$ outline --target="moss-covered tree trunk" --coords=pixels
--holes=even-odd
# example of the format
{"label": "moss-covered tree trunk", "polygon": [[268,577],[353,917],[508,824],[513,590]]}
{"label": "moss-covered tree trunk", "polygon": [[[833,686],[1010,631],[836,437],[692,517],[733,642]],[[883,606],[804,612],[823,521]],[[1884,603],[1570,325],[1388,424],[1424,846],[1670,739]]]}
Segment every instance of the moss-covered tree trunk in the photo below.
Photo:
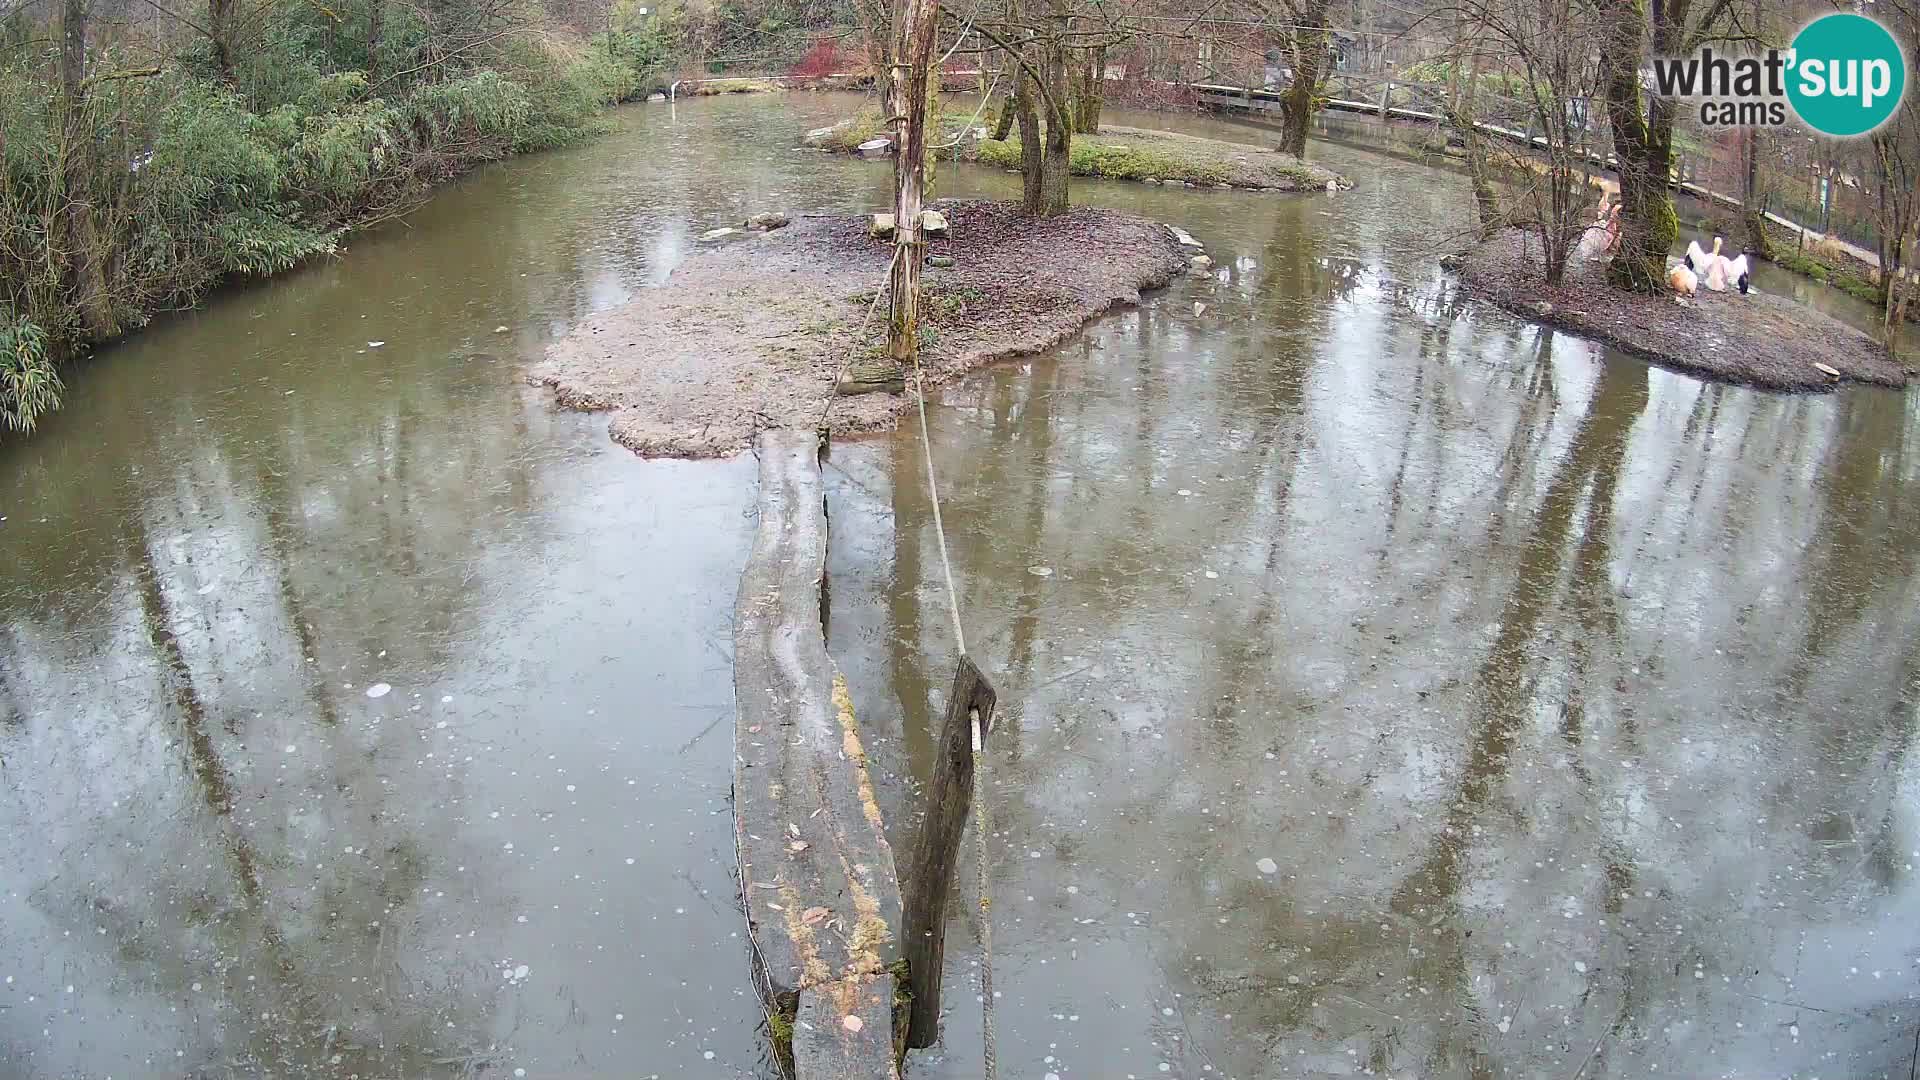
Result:
{"label": "moss-covered tree trunk", "polygon": [[1609,278],[1618,288],[1651,293],[1665,286],[1665,258],[1678,234],[1677,218],[1670,192],[1672,112],[1656,98],[1650,115],[1644,104],[1639,73],[1647,42],[1647,0],[1618,0],[1608,6],[1599,46],[1602,79],[1620,179],[1621,228],[1618,248],[1609,267]]}
{"label": "moss-covered tree trunk", "polygon": [[1742,218],[1746,239],[1743,249],[1771,261],[1777,255],[1765,222],[1766,197],[1759,182],[1760,133],[1758,128],[1748,128],[1743,141],[1745,160],[1742,200]]}
{"label": "moss-covered tree trunk", "polygon": [[1906,252],[1914,230],[1915,172],[1909,164],[1911,148],[1903,146],[1901,127],[1890,125],[1871,136],[1878,176],[1876,220],[1880,269],[1878,298],[1883,329],[1898,325],[1903,319],[1906,302]]}
{"label": "moss-covered tree trunk", "polygon": [[1098,132],[1103,104],[1104,87],[1107,62],[1107,48],[1103,45],[1087,51],[1081,61],[1074,65],[1072,95],[1073,133],[1094,134]]}
{"label": "moss-covered tree trunk", "polygon": [[1015,100],[1020,129],[1023,186],[1023,212],[1031,216],[1050,217],[1065,213],[1069,206],[1069,167],[1072,130],[1071,108],[1065,45],[1057,35],[1032,42],[1025,49]]}
{"label": "moss-covered tree trunk", "polygon": [[[1069,175],[1071,140],[1074,128],[1069,94],[1067,49],[1063,40],[1055,39],[1048,42],[1045,52],[1045,75],[1050,92],[1045,127],[1045,142],[1041,173],[1041,205],[1038,212],[1040,216],[1056,216],[1069,210]],[[1056,2],[1056,11],[1065,6]]]}
{"label": "moss-covered tree trunk", "polygon": [[[1023,63],[1017,71],[1012,107],[1018,122],[1021,151],[1021,166],[1023,186],[1022,208],[1026,214],[1039,216],[1043,205],[1040,163],[1044,155],[1034,79]],[[1030,61],[1037,50],[1030,46],[1025,52]]]}
{"label": "moss-covered tree trunk", "polygon": [[[1004,141],[1009,137],[1016,119],[1014,100],[1017,90],[1010,89],[1003,92],[992,129],[992,138],[997,141]],[[1013,70],[1013,76],[1016,87],[1021,79],[1016,66]]]}
{"label": "moss-covered tree trunk", "polygon": [[[1492,237],[1501,225],[1503,218],[1484,139],[1478,127],[1477,109],[1480,78],[1477,57],[1452,65],[1450,93],[1451,103],[1450,122],[1461,138],[1476,208],[1477,234],[1482,241]],[[1463,22],[1456,37],[1456,47],[1464,54],[1471,27]]]}
{"label": "moss-covered tree trunk", "polygon": [[1293,74],[1285,99],[1284,131],[1281,149],[1285,152],[1300,157],[1304,156],[1322,74],[1328,51],[1327,15],[1332,0],[1309,0],[1299,7],[1289,36],[1292,42]]}

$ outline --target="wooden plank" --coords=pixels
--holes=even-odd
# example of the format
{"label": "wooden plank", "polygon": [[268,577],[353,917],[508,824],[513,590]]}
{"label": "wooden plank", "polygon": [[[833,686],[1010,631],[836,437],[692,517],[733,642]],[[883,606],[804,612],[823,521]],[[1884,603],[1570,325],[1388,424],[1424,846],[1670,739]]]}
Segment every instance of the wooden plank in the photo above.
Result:
{"label": "wooden plank", "polygon": [[737,857],[757,985],[769,1010],[792,1019],[805,989],[851,978],[879,976],[898,960],[899,892],[893,855],[883,832],[846,686],[825,648],[821,609],[826,549],[826,519],[817,434],[811,431],[775,430],[759,436],[760,480],[758,531],[741,580],[735,613],[734,660],[737,704],[734,784]]}
{"label": "wooden plank", "polygon": [[926,1048],[937,1040],[943,966],[947,900],[952,890],[959,850],[970,811],[974,785],[972,725],[976,716],[984,734],[990,730],[996,699],[995,690],[968,656],[960,657],[947,705],[927,798],[927,810],[912,858],[903,923],[904,946],[912,995],[907,1042],[909,1047]]}
{"label": "wooden plank", "polygon": [[891,1021],[895,982],[890,973],[875,976],[837,981],[802,990],[793,1029],[794,1069],[799,1080],[900,1080],[893,1046]]}

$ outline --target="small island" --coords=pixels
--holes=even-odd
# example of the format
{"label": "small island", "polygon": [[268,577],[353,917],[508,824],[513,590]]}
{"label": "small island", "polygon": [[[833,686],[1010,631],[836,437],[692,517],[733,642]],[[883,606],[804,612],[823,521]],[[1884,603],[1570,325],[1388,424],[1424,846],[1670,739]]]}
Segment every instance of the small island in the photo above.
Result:
{"label": "small island", "polygon": [[[876,237],[866,215],[802,216],[786,227],[731,232],[677,267],[663,286],[643,291],[623,307],[596,315],[551,347],[528,381],[552,388],[560,405],[615,412],[610,431],[616,441],[645,456],[716,457],[739,453],[760,430],[775,428],[858,432],[888,429],[913,402],[912,395],[835,393],[850,361],[881,351],[887,332],[884,287],[894,242]],[[1164,224],[1120,211],[1081,208],[1047,219],[1024,216],[1016,204],[946,200],[931,204],[949,223],[944,237],[930,239],[921,299],[921,378],[931,388],[999,358],[1047,350],[1114,306],[1130,304],[1203,258],[1197,245]]]}
{"label": "small island", "polygon": [[[1075,134],[1067,154],[1070,175],[1186,187],[1291,192],[1310,192],[1352,187],[1352,181],[1341,174],[1276,149],[1173,132],[1103,124],[1095,134]],[[1017,171],[1024,165],[1017,133],[996,140],[986,127],[966,127],[964,117],[942,117],[940,143],[961,160]],[[840,124],[807,133],[807,142],[823,149],[843,153],[888,154],[893,147],[878,110],[866,110]]]}
{"label": "small island", "polygon": [[1835,318],[1786,297],[1729,290],[1678,297],[1669,292],[1633,293],[1609,285],[1603,259],[1574,260],[1567,265],[1560,286],[1546,282],[1538,238],[1520,229],[1507,229],[1462,255],[1447,260],[1467,294],[1529,319],[1585,336],[1657,364],[1696,375],[1779,390],[1802,391],[1827,390],[1846,380],[1897,388],[1905,386],[1910,375],[1881,342]]}

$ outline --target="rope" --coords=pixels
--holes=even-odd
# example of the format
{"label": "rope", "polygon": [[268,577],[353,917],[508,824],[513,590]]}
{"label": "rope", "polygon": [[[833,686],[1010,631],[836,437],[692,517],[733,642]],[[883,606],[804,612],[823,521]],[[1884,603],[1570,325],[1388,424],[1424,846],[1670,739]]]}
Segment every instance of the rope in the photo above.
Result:
{"label": "rope", "polygon": [[876,290],[845,356],[835,364],[833,377],[825,397],[821,414],[816,423],[816,430],[824,430],[838,393],[837,387],[842,375],[848,371],[853,357],[865,335],[867,327],[881,295],[888,287],[892,270],[900,254],[897,246],[889,261],[886,272]]}
{"label": "rope", "polygon": [[954,139],[948,142],[930,146],[929,149],[936,152],[955,147],[963,142],[990,102],[1001,72],[996,71],[973,115],[961,129]]}
{"label": "rope", "polygon": [[[984,1075],[985,1080],[997,1080],[997,1045],[993,981],[993,948],[991,898],[988,854],[989,810],[985,780],[984,734],[978,710],[970,710],[972,759],[977,796],[973,806],[981,951],[980,970]],[[923,371],[916,354],[914,369],[915,395],[934,522],[958,650],[964,655],[966,650],[958,600],[942,516],[926,412]]]}
{"label": "rope", "polygon": [[980,921],[984,1080],[997,1080],[997,1043],[994,1018],[993,943],[987,840],[989,828],[989,808],[986,794],[983,740],[978,714],[976,710],[972,714],[972,753],[978,797],[974,805],[978,898]]}
{"label": "rope", "polygon": [[[916,354],[915,363],[915,386],[924,458],[935,527],[958,651],[963,654],[967,652],[960,617],[959,606],[944,528],[929,436],[925,403],[923,375]],[[974,741],[977,757],[980,741],[976,730]]]}

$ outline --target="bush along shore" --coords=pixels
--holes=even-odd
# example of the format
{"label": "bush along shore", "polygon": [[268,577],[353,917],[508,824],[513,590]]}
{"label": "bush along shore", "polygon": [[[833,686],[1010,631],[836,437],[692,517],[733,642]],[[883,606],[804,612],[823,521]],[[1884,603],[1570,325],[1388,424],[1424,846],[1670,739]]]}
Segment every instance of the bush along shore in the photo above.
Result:
{"label": "bush along shore", "polygon": [[[1070,175],[1180,186],[1282,191],[1325,191],[1329,184],[1346,189],[1352,182],[1338,173],[1276,150],[1177,133],[1102,124],[1097,134],[1074,134],[1069,150],[1068,169]],[[986,127],[967,127],[971,113],[945,111],[930,120],[940,145],[950,145],[956,158],[1016,171],[1022,168],[1022,154],[1018,138],[992,139]],[[869,108],[835,126],[808,133],[809,143],[834,152],[850,152],[890,136],[878,108]]]}
{"label": "bush along shore", "polygon": [[[422,9],[373,0],[335,12],[322,5],[266,5],[262,22],[201,37],[181,29],[175,54],[157,67],[142,67],[155,41],[119,39],[125,28],[78,26],[81,50],[58,55],[17,46],[0,54],[0,437],[28,430],[60,401],[62,361],[146,324],[157,312],[185,307],[223,278],[280,273],[306,259],[335,252],[345,232],[411,210],[431,187],[483,161],[568,143],[599,129],[601,108],[664,88],[664,27],[639,19],[640,30],[611,28],[588,38],[547,23],[538,8],[474,11],[442,4],[430,25]],[[0,36],[49,32],[49,26],[0,24]]]}

